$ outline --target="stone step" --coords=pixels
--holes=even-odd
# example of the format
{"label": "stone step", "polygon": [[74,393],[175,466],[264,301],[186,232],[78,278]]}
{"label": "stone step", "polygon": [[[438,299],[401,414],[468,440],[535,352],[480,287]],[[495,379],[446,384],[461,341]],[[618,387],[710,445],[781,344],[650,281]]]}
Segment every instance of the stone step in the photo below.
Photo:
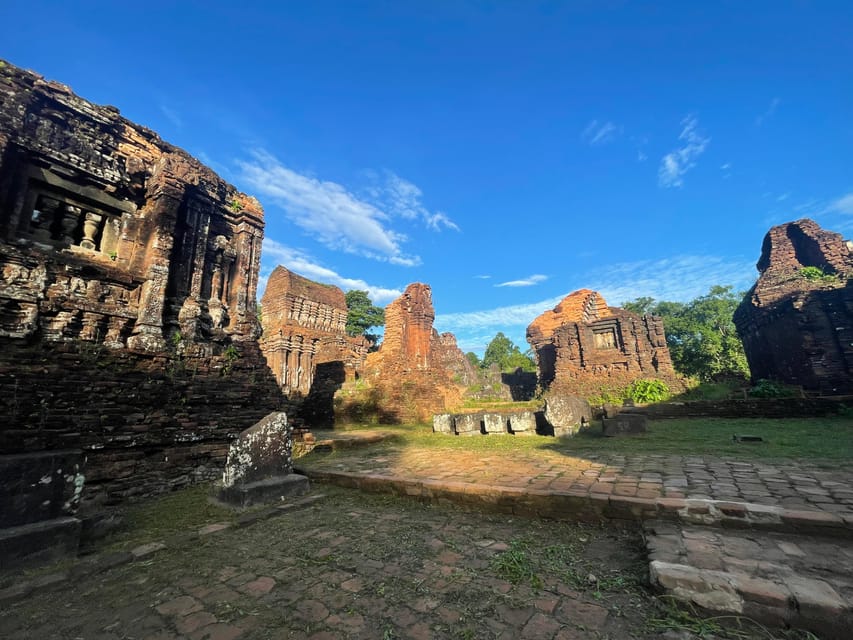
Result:
{"label": "stone step", "polygon": [[853,540],[767,531],[728,530],[720,528],[651,520],[643,525],[650,563],[650,578],[653,584],[680,601],[692,604],[711,614],[748,617],[769,627],[806,629],[828,640],[849,638],[853,617]]}
{"label": "stone step", "polygon": [[23,566],[48,563],[59,558],[76,555],[80,537],[81,521],[74,517],[66,516],[18,526],[0,529],[0,572]]}

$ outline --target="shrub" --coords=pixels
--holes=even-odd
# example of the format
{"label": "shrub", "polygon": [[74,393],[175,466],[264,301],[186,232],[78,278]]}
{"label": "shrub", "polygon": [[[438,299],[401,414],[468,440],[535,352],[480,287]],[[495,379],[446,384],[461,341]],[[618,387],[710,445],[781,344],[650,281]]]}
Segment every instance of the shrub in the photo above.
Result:
{"label": "shrub", "polygon": [[799,276],[810,281],[833,281],[837,280],[837,276],[835,274],[827,273],[821,268],[813,266],[807,266],[799,269]]}
{"label": "shrub", "polygon": [[760,379],[749,392],[749,396],[757,398],[780,398],[791,397],[795,395],[794,390],[790,387],[780,382],[768,379]]}
{"label": "shrub", "polygon": [[627,395],[632,401],[640,403],[657,402],[665,400],[670,397],[670,389],[664,381],[657,379],[641,379],[633,382],[627,390]]}

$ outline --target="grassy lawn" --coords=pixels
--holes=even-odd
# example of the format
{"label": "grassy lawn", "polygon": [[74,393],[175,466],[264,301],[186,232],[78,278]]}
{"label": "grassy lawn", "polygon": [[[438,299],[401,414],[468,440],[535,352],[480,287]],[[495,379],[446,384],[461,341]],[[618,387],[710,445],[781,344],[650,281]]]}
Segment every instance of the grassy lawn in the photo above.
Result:
{"label": "grassy lawn", "polygon": [[[519,451],[550,450],[568,454],[611,453],[631,454],[702,455],[736,457],[750,459],[782,459],[786,458],[853,462],[853,419],[846,417],[804,419],[728,419],[716,418],[670,419],[649,421],[649,432],[641,436],[606,438],[600,435],[600,427],[596,426],[571,438],[504,436],[457,437],[433,433],[430,425],[377,426],[349,427],[348,430],[370,429],[392,432],[395,437],[371,449],[410,447],[422,447],[490,451]],[[739,443],[732,440],[734,434],[760,436],[765,441],[758,443]]]}

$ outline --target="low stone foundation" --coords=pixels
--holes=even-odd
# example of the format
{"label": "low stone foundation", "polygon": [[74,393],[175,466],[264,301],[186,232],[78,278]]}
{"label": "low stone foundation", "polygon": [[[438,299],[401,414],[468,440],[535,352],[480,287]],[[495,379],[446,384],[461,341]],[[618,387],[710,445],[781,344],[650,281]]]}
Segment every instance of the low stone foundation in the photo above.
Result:
{"label": "low stone foundation", "polygon": [[520,411],[511,413],[500,413],[490,412],[459,414],[436,414],[433,418],[433,431],[450,435],[472,436],[477,435],[535,435],[537,431],[537,421],[536,414],[531,411]]}

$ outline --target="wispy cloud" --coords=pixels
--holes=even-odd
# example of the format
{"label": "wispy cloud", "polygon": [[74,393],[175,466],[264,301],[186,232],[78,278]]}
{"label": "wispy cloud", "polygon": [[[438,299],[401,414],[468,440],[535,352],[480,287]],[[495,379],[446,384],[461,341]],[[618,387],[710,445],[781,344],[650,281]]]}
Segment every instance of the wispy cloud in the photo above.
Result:
{"label": "wispy cloud", "polygon": [[853,215],[853,193],[849,193],[831,202],[828,208],[830,211],[847,215]]}
{"label": "wispy cloud", "polygon": [[599,146],[613,141],[617,136],[621,134],[622,128],[609,121],[603,122],[596,120],[591,120],[581,134],[581,139],[591,146]]}
{"label": "wispy cloud", "polygon": [[[552,308],[570,292],[582,288],[598,290],[612,306],[618,306],[623,302],[647,295],[658,300],[687,301],[704,294],[714,285],[733,285],[737,291],[748,288],[756,278],[754,259],[735,259],[704,255],[686,255],[672,258],[621,263],[597,269],[578,278],[568,286],[564,293],[532,303],[506,306],[485,310],[437,315],[435,323],[440,330],[454,332],[465,350],[482,350],[496,331],[503,331],[518,344],[523,344],[523,331],[540,313]],[[475,342],[484,336],[488,336],[482,344]]]}
{"label": "wispy cloud", "polygon": [[475,275],[474,278],[479,279],[489,279],[493,276],[489,275]]}
{"label": "wispy cloud", "polygon": [[367,291],[372,301],[376,304],[386,304],[403,294],[400,289],[384,287],[370,284],[361,279],[349,278],[342,276],[333,270],[316,263],[312,257],[304,251],[284,245],[270,238],[265,238],[263,242],[263,276],[258,288],[259,297],[264,292],[268,275],[279,264],[292,271],[307,278],[328,284],[336,285],[345,291],[355,289]]}
{"label": "wispy cloud", "polygon": [[158,106],[158,107],[162,114],[177,128],[183,128],[183,121],[179,114],[174,110],[165,104],[161,103]]}
{"label": "wispy cloud", "polygon": [[776,201],[779,202],[783,202],[788,199],[791,195],[791,192],[787,192],[777,196]]}
{"label": "wispy cloud", "polygon": [[451,331],[486,330],[491,329],[498,330],[502,327],[515,326],[526,326],[537,316],[546,310],[554,307],[569,292],[565,294],[545,299],[535,303],[505,306],[487,310],[446,314],[436,314],[435,325],[443,331]]}
{"label": "wispy cloud", "polygon": [[266,151],[257,151],[252,154],[253,160],[238,162],[244,179],[257,193],[266,195],[282,207],[288,219],[330,248],[405,266],[415,266],[422,262],[418,256],[405,254],[402,247],[407,238],[389,227],[390,214],[371,203],[357,197],[340,184],[304,175],[286,167]]}
{"label": "wispy cloud", "polygon": [[694,167],[698,158],[705,150],[710,141],[709,137],[705,137],[698,131],[698,119],[693,115],[689,115],[682,120],[682,130],[678,138],[683,144],[663,157],[660,165],[658,174],[659,186],[664,188],[679,187],[683,186],[683,176]]}
{"label": "wispy cloud", "polygon": [[509,281],[493,285],[496,287],[523,287],[532,286],[547,280],[548,276],[540,274],[535,274],[526,278]]}
{"label": "wispy cloud", "polygon": [[771,101],[769,107],[761,115],[757,116],[755,122],[756,126],[761,126],[770,118],[775,114],[776,110],[780,103],[780,99],[778,97],[774,97]]}
{"label": "wispy cloud", "polygon": [[444,213],[439,211],[430,212],[422,201],[423,193],[420,187],[388,170],[380,173],[368,170],[367,174],[371,179],[373,184],[365,190],[367,195],[377,206],[391,214],[410,220],[422,220],[429,229],[439,231],[443,228],[459,231],[459,226]]}

